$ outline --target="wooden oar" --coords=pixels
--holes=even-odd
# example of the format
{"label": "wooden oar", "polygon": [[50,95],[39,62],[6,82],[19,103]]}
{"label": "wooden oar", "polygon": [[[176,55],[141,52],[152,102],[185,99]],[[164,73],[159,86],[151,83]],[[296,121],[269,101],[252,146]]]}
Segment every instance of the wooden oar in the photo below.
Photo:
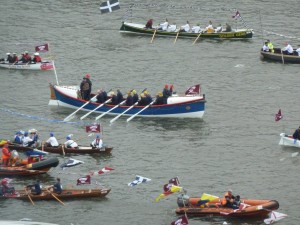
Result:
{"label": "wooden oar", "polygon": [[96,97],[99,95],[95,95],[92,99],[88,101],[79,108],[64,119],[63,121],[67,121],[71,120],[73,115],[74,115],[79,111],[85,106],[91,102],[92,100],[96,100]]}
{"label": "wooden oar", "polygon": [[176,43],[179,33],[180,33],[180,29],[179,29],[176,35],[176,37],[174,41],[174,45]]}
{"label": "wooden oar", "polygon": [[30,195],[27,191],[26,186],[25,188],[25,192],[27,195],[33,206],[35,205],[31,197],[30,196]]}
{"label": "wooden oar", "polygon": [[281,51],[282,62],[284,65],[284,58],[282,50]]}
{"label": "wooden oar", "polygon": [[156,28],[154,32],[150,43],[154,43],[153,42],[157,29]]}
{"label": "wooden oar", "polygon": [[62,147],[63,156],[65,156],[64,145],[63,143],[61,147]]}
{"label": "wooden oar", "polygon": [[193,46],[195,44],[201,35],[201,33],[202,35],[201,30],[199,34],[193,43]]}
{"label": "wooden oar", "polygon": [[111,99],[108,99],[108,100],[101,104],[91,111],[84,115],[80,118],[82,120],[92,113],[93,112],[95,111],[106,104],[107,103],[111,101]]}
{"label": "wooden oar", "polygon": [[151,103],[146,106],[141,110],[136,113],[127,119],[127,122],[131,121],[131,120],[143,111],[148,108],[153,104],[154,104],[155,100],[154,99]]}
{"label": "wooden oar", "polygon": [[124,101],[115,106],[104,113],[94,119],[97,120],[101,118],[105,115],[112,111],[113,110],[126,102],[126,100],[124,100]]}
{"label": "wooden oar", "polygon": [[137,102],[131,106],[122,113],[117,116],[111,120],[110,119],[110,123],[113,123],[115,121],[124,114],[138,104],[138,102]]}
{"label": "wooden oar", "polygon": [[65,205],[65,203],[61,201],[58,197],[53,194],[50,190],[46,189],[53,197],[63,205]]}

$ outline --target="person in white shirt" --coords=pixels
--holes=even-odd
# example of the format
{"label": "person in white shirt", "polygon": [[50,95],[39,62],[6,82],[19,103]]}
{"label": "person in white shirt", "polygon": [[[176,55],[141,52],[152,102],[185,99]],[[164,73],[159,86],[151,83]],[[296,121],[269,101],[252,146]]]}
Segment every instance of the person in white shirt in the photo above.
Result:
{"label": "person in white shirt", "polygon": [[91,146],[99,149],[103,147],[103,141],[100,135],[98,135],[97,134],[96,139],[93,140],[91,144]]}
{"label": "person in white shirt", "polygon": [[58,147],[59,145],[59,144],[56,138],[55,137],[53,132],[50,133],[50,137],[46,142],[46,146],[49,147]]}
{"label": "person in white shirt", "polygon": [[300,45],[298,45],[298,48],[296,50],[297,55],[300,56]]}
{"label": "person in white shirt", "polygon": [[198,23],[197,25],[192,27],[192,32],[195,33],[199,33],[201,30],[200,24]]}
{"label": "person in white shirt", "polygon": [[270,51],[268,46],[268,42],[264,42],[266,43],[264,44],[262,50],[265,52],[269,52]]}
{"label": "person in white shirt", "polygon": [[293,55],[293,51],[294,51],[292,47],[289,43],[286,42],[285,46],[286,45],[283,49],[282,47],[282,53],[285,54],[289,55]]}
{"label": "person in white shirt", "polygon": [[206,31],[211,32],[214,30],[213,26],[211,21],[209,21],[209,25],[206,27]]}
{"label": "person in white shirt", "polygon": [[160,24],[158,30],[161,30],[166,31],[168,27],[169,23],[167,18],[165,22]]}
{"label": "person in white shirt", "polygon": [[185,25],[181,26],[180,32],[189,32],[190,30],[190,25],[188,20],[187,23]]}
{"label": "person in white shirt", "polygon": [[215,29],[215,33],[217,33],[222,31],[222,25],[220,23],[219,26]]}
{"label": "person in white shirt", "polygon": [[68,148],[77,148],[78,146],[78,144],[73,140],[72,140],[70,136],[67,136],[66,139],[67,140],[64,144],[65,147]]}
{"label": "person in white shirt", "polygon": [[32,139],[28,136],[28,132],[25,132],[24,135],[23,142],[23,146],[27,147],[31,147],[34,143],[33,139]]}
{"label": "person in white shirt", "polygon": [[172,24],[168,26],[167,31],[170,32],[175,32],[177,28],[176,25],[177,24]]}

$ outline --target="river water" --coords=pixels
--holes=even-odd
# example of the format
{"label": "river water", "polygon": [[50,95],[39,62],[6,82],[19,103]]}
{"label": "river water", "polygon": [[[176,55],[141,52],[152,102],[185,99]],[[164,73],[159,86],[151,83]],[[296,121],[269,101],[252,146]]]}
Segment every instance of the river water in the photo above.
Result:
{"label": "river water", "polygon": [[[289,215],[277,224],[299,225],[299,204],[300,200],[299,181],[299,156],[291,157],[299,149],[283,148],[278,145],[280,132],[291,133],[300,125],[298,100],[299,86],[299,65],[264,62],[260,60],[259,51],[265,39],[271,39],[275,47],[282,47],[287,40],[295,47],[300,43],[299,0],[281,1],[275,0],[215,1],[200,1],[190,0],[182,2],[164,1],[147,1],[133,7],[130,21],[144,23],[152,16],[155,24],[167,19],[183,25],[187,19],[193,24],[200,22],[204,28],[211,19],[214,24],[230,22],[234,27],[244,25],[241,21],[235,22],[232,18],[237,7],[247,26],[256,32],[251,40],[236,41],[224,40],[200,40],[193,46],[193,39],[178,39],[175,45],[173,38],[157,38],[150,44],[151,37],[120,35],[119,29],[130,4],[141,2],[120,1],[121,9],[109,14],[100,14],[98,1],[63,0],[59,1],[7,1],[1,0],[0,39],[0,55],[4,57],[6,52],[34,51],[34,45],[49,42],[50,54],[55,60],[59,85],[79,85],[85,73],[90,73],[94,91],[102,87],[106,90],[120,88],[124,93],[133,88],[140,91],[147,87],[153,96],[167,84],[174,84],[176,91],[181,94],[190,86],[200,83],[207,100],[206,111],[203,120],[145,119],[134,118],[129,124],[122,116],[111,127],[109,122],[112,117],[105,116],[102,120],[104,142],[114,147],[111,156],[73,156],[86,163],[63,171],[58,167],[39,177],[44,185],[54,182],[57,177],[61,177],[64,186],[76,186],[76,180],[90,171],[97,171],[108,165],[116,170],[100,176],[93,177],[93,181],[113,190],[105,199],[67,201],[65,207],[56,201],[50,202],[36,202],[35,207],[29,202],[10,200],[0,202],[1,219],[14,219],[28,218],[38,221],[66,224],[112,224],[117,225],[132,224],[169,224],[177,218],[174,210],[177,206],[175,193],[156,204],[155,199],[162,191],[162,187],[171,178],[177,176],[190,196],[199,196],[204,193],[222,196],[229,187],[243,198],[276,199],[281,205],[278,211]],[[83,122],[78,119],[84,113],[79,113],[72,123],[60,123],[72,111],[48,107],[50,83],[57,83],[53,71],[36,72],[1,69],[0,100],[1,138],[11,138],[17,130],[37,129],[43,140],[47,139],[50,131],[54,131],[58,139],[63,141],[66,135],[72,133],[75,139],[80,139],[80,144],[87,145],[92,140],[85,132],[84,126],[93,122],[94,114]],[[263,224],[263,221],[240,221],[224,219],[195,219],[188,221],[193,225],[222,224],[225,220],[230,224]],[[126,185],[134,179],[137,174],[151,179],[149,183],[139,185],[133,188]],[[34,182],[35,178],[14,178],[13,185],[21,190],[25,184]],[[284,119],[274,122],[274,116],[281,107]],[[273,35],[262,30],[282,35]],[[61,162],[67,159],[59,156]]]}

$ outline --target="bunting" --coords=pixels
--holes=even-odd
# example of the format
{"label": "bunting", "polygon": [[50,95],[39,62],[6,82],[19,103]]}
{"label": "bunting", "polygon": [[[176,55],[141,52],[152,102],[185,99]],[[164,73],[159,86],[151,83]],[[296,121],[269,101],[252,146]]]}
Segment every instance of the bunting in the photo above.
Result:
{"label": "bunting", "polygon": [[177,220],[172,222],[171,225],[188,225],[188,219],[186,215],[184,215],[178,218],[177,219]]}
{"label": "bunting", "polygon": [[90,172],[91,177],[92,176],[96,175],[100,175],[111,171],[115,169],[109,167],[105,167],[100,170],[95,172]]}
{"label": "bunting", "polygon": [[92,176],[88,175],[87,176],[79,178],[78,180],[77,178],[77,185],[91,184],[91,177]]}

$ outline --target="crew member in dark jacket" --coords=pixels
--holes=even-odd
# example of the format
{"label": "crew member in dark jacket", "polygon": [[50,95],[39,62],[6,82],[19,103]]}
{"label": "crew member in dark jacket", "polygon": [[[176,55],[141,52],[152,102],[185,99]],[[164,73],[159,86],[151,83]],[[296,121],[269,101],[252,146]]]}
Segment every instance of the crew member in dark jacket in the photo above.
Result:
{"label": "crew member in dark jacket", "polygon": [[297,140],[300,140],[300,125],[299,128],[295,130],[295,132],[293,134],[293,138]]}
{"label": "crew member in dark jacket", "polygon": [[80,89],[82,98],[87,101],[90,100],[90,96],[92,87],[92,82],[90,80],[90,75],[88,74],[86,74],[82,81],[80,85]]}
{"label": "crew member in dark jacket", "polygon": [[149,19],[146,24],[145,27],[147,29],[152,29],[153,21],[153,19]]}
{"label": "crew member in dark jacket", "polygon": [[123,95],[119,89],[117,89],[117,99],[118,103],[121,103],[123,100]]}
{"label": "crew member in dark jacket", "polygon": [[139,97],[135,89],[134,91],[133,89],[132,94],[133,100],[133,104],[134,104],[139,101]]}
{"label": "crew member in dark jacket", "polygon": [[111,94],[111,104],[113,105],[117,105],[118,103],[118,99],[115,93],[113,91]]}
{"label": "crew member in dark jacket", "polygon": [[162,93],[163,93],[164,104],[168,104],[167,103],[168,96],[169,98],[171,96],[170,92],[168,88],[168,84],[166,84],[164,88]]}
{"label": "crew member in dark jacket", "polygon": [[157,93],[156,98],[154,105],[160,105],[164,104],[164,101],[162,92],[158,92],[160,93]]}
{"label": "crew member in dark jacket", "polygon": [[125,106],[132,106],[134,104],[133,101],[133,97],[130,91],[128,91],[128,93],[125,104],[127,105]]}
{"label": "crew member in dark jacket", "polygon": [[36,195],[40,195],[42,192],[42,187],[39,180],[37,180],[35,184],[25,186],[27,187],[25,188],[30,188],[32,194]]}

